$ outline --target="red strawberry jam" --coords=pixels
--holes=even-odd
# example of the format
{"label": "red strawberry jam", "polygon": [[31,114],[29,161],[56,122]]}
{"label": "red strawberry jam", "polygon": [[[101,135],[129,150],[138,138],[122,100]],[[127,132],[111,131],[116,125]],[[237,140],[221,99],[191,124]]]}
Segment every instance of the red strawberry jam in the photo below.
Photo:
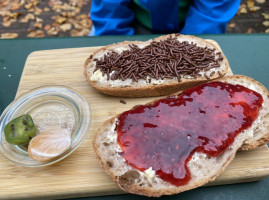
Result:
{"label": "red strawberry jam", "polygon": [[263,102],[262,96],[256,92],[244,87],[240,85],[235,85],[219,82],[211,82],[194,87],[185,91],[178,96],[159,100],[150,105],[143,105],[135,108],[120,115],[118,119],[119,121],[117,128],[117,141],[121,148],[122,152],[121,154],[128,164],[137,169],[143,171],[151,167],[155,170],[157,175],[165,181],[177,186],[184,185],[192,178],[187,164],[195,152],[202,152],[210,156],[216,157],[223,153],[233,142],[236,136],[242,131],[251,126],[253,122],[257,117]]}

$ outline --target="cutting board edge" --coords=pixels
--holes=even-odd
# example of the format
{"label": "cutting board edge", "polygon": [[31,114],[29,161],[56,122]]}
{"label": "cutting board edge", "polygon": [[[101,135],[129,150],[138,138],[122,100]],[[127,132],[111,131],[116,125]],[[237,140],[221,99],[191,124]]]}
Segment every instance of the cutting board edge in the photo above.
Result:
{"label": "cutting board edge", "polygon": [[88,47],[84,47],[68,48],[52,49],[43,50],[39,50],[31,52],[27,57],[27,60],[30,56],[31,58],[34,54],[35,57],[35,54],[44,53],[52,52],[57,51],[68,51],[72,50],[73,51],[77,50],[92,49],[96,49],[104,47],[105,46],[94,46],[90,47],[90,46]]}
{"label": "cutting board edge", "polygon": [[[101,190],[92,192],[87,189],[89,188],[84,188],[86,189],[82,189],[78,192],[77,193],[72,191],[49,194],[49,192],[46,192],[47,195],[42,194],[44,193],[39,193],[39,195],[31,196],[31,198],[29,198],[30,192],[28,194],[26,193],[20,196],[18,195],[12,196],[14,195],[0,195],[0,200],[4,200],[8,199],[10,200],[25,199],[36,199],[41,200],[46,199],[44,200],[54,199],[75,198],[89,197],[90,196],[92,197],[97,196],[118,195],[127,194],[127,193],[119,188],[115,190],[115,189],[108,190],[105,192]],[[230,180],[226,182],[217,183],[214,181],[206,184],[200,187],[209,187],[223,185],[229,185],[233,184],[244,183],[255,182],[260,181],[269,176],[269,166],[267,169],[267,175],[258,176],[245,178],[240,180],[241,179],[236,179],[233,181]],[[192,189],[195,190],[196,188]]]}

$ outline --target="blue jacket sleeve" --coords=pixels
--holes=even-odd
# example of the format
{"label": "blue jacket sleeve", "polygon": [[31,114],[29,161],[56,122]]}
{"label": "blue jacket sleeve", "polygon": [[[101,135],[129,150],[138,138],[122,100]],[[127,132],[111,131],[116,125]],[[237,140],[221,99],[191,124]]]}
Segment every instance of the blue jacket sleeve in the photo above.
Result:
{"label": "blue jacket sleeve", "polygon": [[90,35],[132,35],[134,34],[134,30],[131,26],[132,22],[134,18],[134,14],[132,10],[129,8],[131,1],[132,0],[93,0],[90,14],[93,22],[93,26]]}
{"label": "blue jacket sleeve", "polygon": [[180,32],[183,34],[188,34],[221,33],[225,33],[226,25],[233,17],[236,13],[238,9],[240,4],[240,0],[194,0],[190,8],[186,17],[185,24],[184,28]]}

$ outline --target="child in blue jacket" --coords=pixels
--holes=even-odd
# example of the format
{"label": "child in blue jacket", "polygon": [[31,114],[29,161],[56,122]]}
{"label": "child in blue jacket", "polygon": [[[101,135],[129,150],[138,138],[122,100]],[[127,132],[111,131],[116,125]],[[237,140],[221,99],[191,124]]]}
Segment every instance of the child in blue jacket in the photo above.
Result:
{"label": "child in blue jacket", "polygon": [[93,22],[93,26],[90,33],[91,36],[96,35],[133,35],[134,33],[133,23],[134,19],[150,30],[154,33],[175,33],[179,32],[183,34],[192,34],[215,33],[224,33],[228,22],[229,22],[236,13],[240,4],[240,0],[93,0],[90,14]]}

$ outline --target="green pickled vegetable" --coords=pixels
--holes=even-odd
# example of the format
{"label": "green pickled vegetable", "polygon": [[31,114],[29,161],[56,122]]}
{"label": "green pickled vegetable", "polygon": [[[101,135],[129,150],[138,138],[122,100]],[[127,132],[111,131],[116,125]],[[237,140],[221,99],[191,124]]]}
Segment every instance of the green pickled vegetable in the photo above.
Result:
{"label": "green pickled vegetable", "polygon": [[12,144],[19,145],[27,145],[34,136],[35,136],[36,132],[36,127],[30,115],[29,114],[25,114],[21,116],[17,118],[16,118],[11,121],[5,126],[4,131],[6,139],[7,142]]}

